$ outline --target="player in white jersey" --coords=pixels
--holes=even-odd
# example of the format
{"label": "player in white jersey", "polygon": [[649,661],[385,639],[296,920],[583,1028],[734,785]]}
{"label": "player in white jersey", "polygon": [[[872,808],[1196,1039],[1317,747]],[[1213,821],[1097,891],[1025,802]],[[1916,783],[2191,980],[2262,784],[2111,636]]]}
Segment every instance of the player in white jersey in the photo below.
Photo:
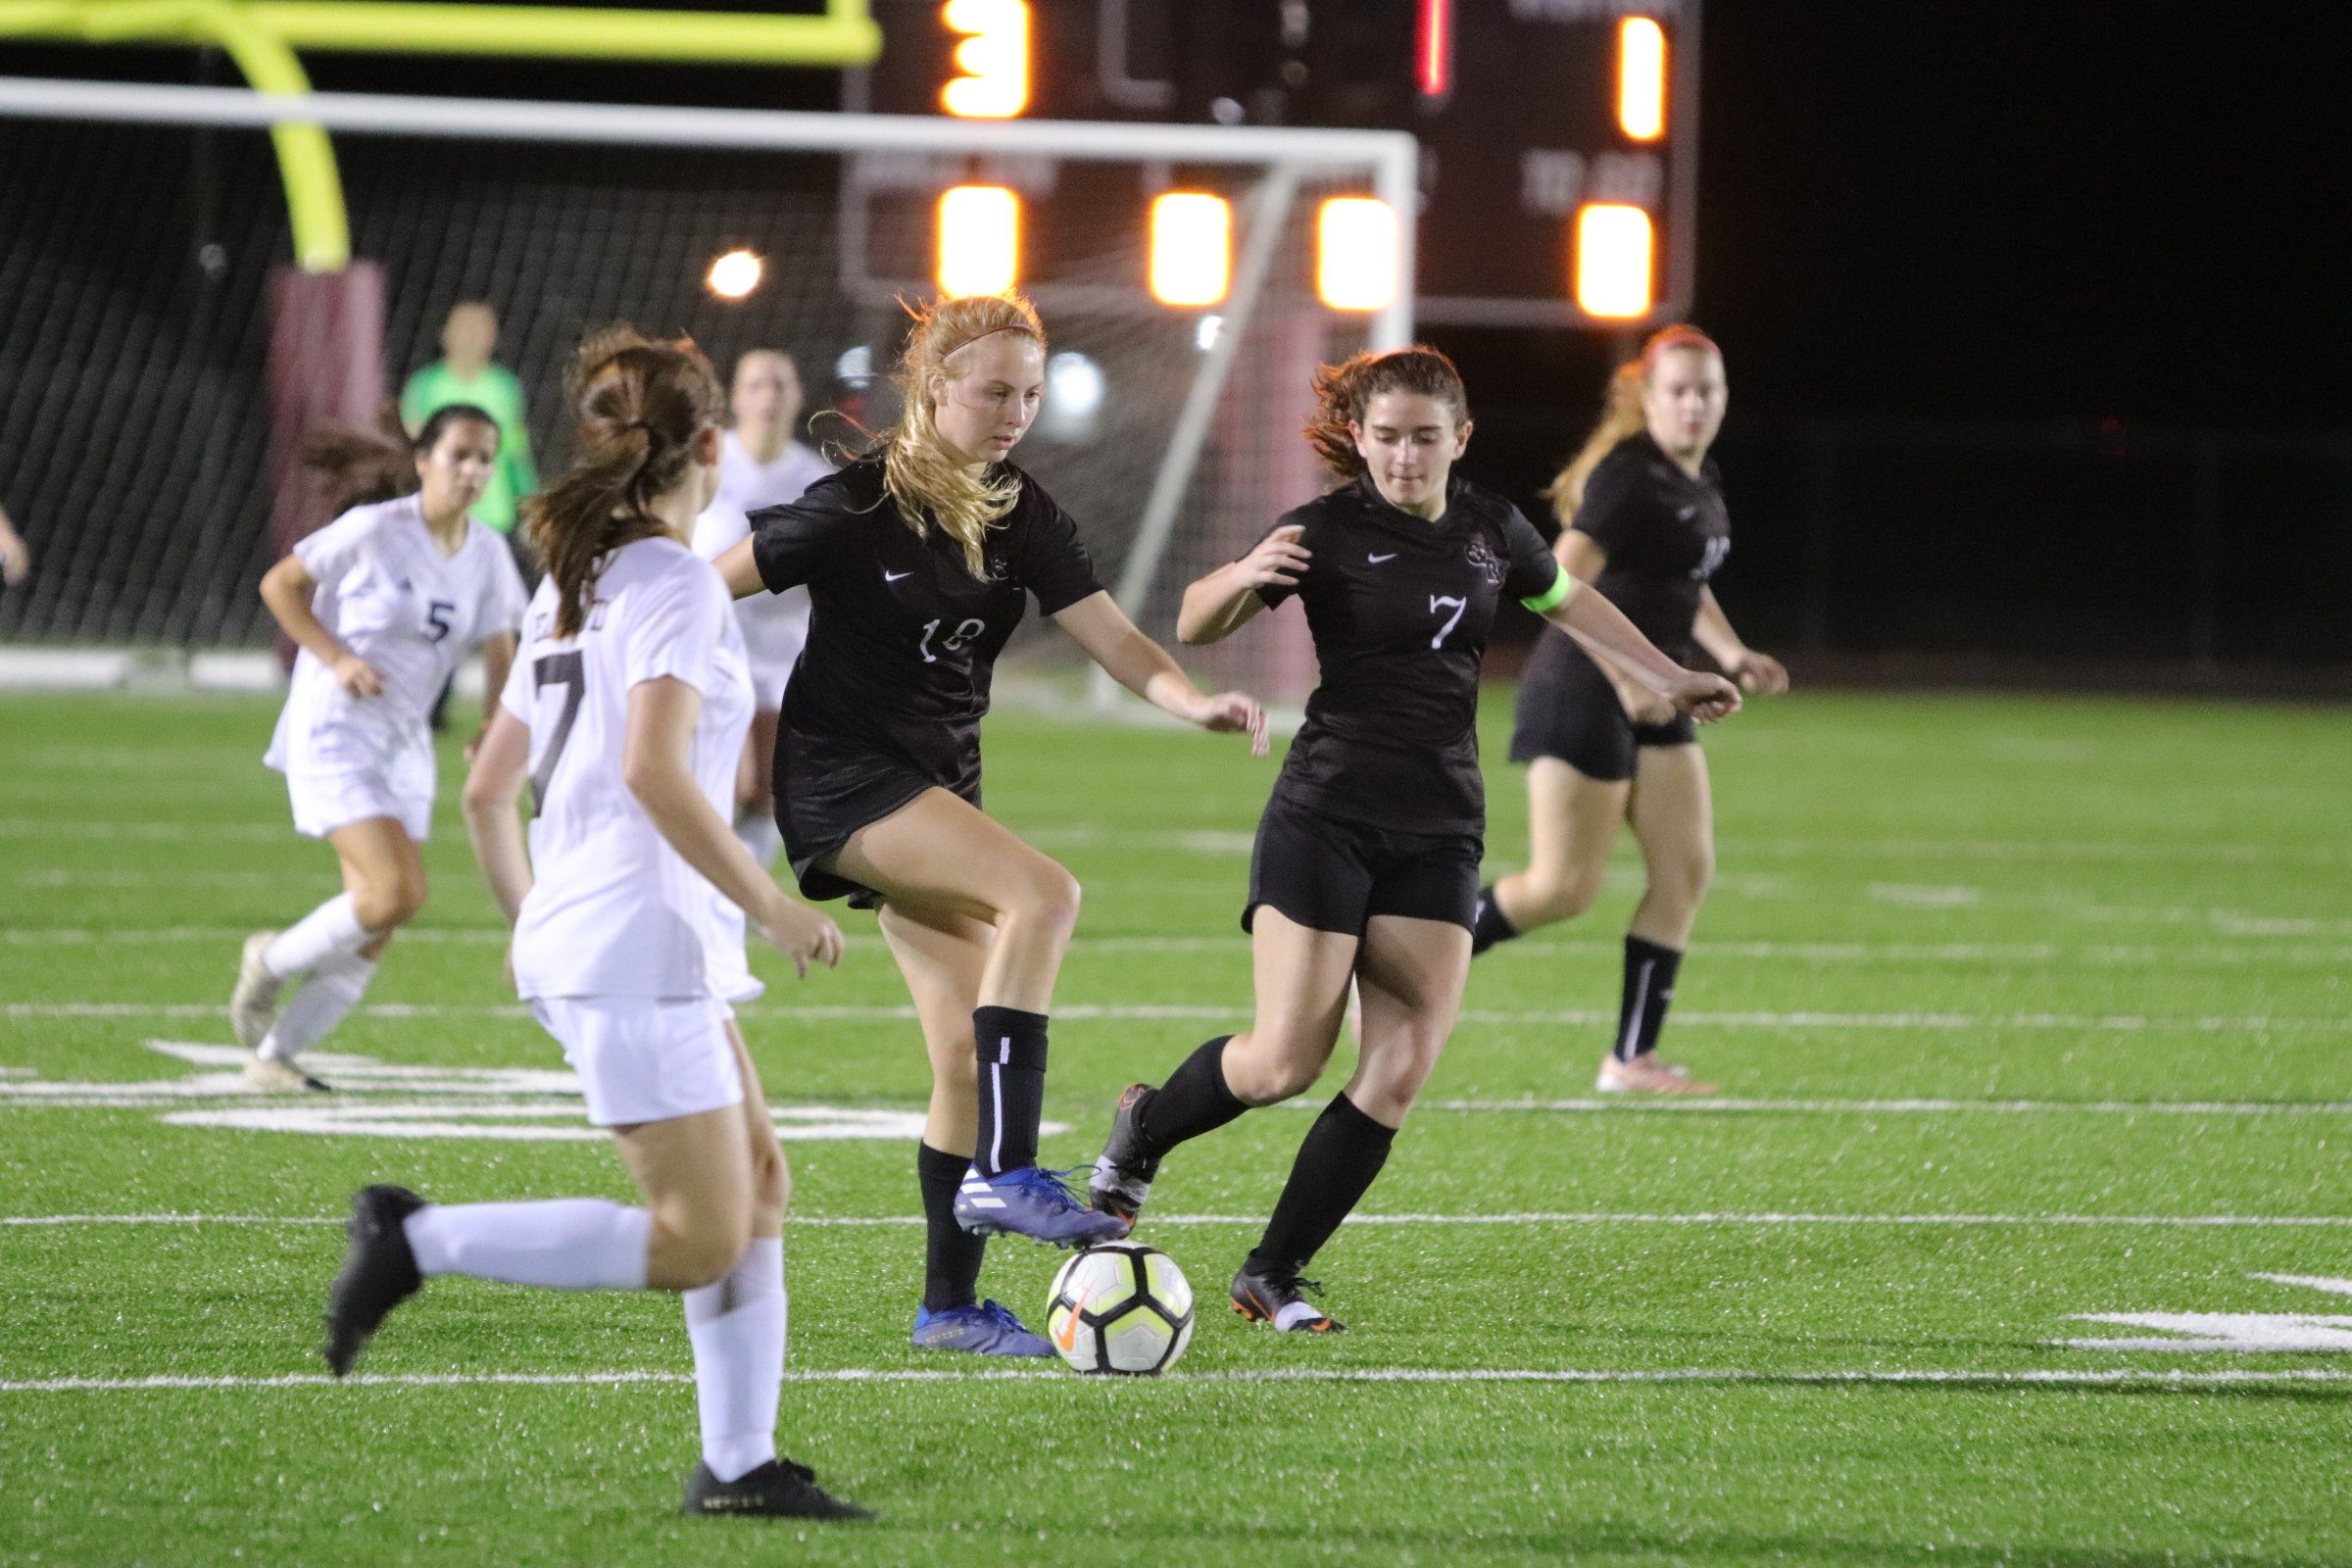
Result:
{"label": "player in white jersey", "polygon": [[[595,1199],[442,1205],[391,1185],[358,1194],[347,1259],[330,1292],[326,1360],[343,1375],[391,1309],[438,1274],[565,1289],[655,1289],[682,1294],[696,1370],[703,1454],[686,1491],[686,1512],[844,1519],[872,1517],[818,1488],[810,1471],[778,1457],[774,1439],[788,1318],[780,1236],[790,1182],[762,1091],[727,1000],[757,994],[741,956],[745,918],[801,967],[838,962],[843,939],[833,920],[783,894],[729,831],[725,815],[753,699],[743,646],[722,582],[683,542],[717,482],[719,386],[699,351],[602,333],[583,349],[580,464],[533,504],[527,526],[549,569],[526,618],[526,640],[466,787],[467,828],[494,894],[516,925],[511,962],[518,990],[583,1081],[589,1120],[609,1129],[644,1201],[632,1207]],[[534,798],[527,852],[514,808],[527,775]]]}
{"label": "player in white jersey", "polygon": [[[300,652],[266,762],[285,775],[297,832],[329,840],[340,859],[345,890],[282,932],[262,931],[247,939],[230,1006],[232,1027],[249,1052],[247,1082],[270,1092],[324,1089],[298,1060],[359,1003],[393,933],[420,910],[428,891],[418,847],[427,839],[435,794],[435,760],[429,725],[431,707],[464,653],[479,645],[491,682],[504,683],[526,595],[504,539],[468,515],[496,463],[499,429],[488,414],[455,405],[425,422],[408,455],[345,432],[343,449],[353,463],[407,466],[386,475],[416,492],[353,508],[300,542],[262,579],[262,598]],[[280,1009],[283,989],[301,987]]]}
{"label": "player in white jersey", "polygon": [[[778,350],[757,348],[736,363],[730,397],[732,426],[723,437],[719,498],[698,519],[690,544],[698,555],[712,561],[750,534],[748,513],[792,502],[834,469],[813,448],[793,438],[804,399],[792,357]],[[782,840],[774,819],[772,761],[784,689],[807,639],[810,609],[807,589],[741,600],[735,608],[750,651],[757,707],[737,782],[736,832],[763,864],[771,863]]]}

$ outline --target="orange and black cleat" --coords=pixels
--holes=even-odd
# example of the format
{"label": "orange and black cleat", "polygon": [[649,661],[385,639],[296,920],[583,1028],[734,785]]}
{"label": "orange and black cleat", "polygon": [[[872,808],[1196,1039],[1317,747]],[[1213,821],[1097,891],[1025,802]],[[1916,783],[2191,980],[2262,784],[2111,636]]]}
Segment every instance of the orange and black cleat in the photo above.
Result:
{"label": "orange and black cleat", "polygon": [[1266,1323],[1280,1332],[1345,1333],[1347,1327],[1304,1298],[1301,1292],[1322,1290],[1319,1284],[1289,1272],[1254,1270],[1246,1264],[1232,1282],[1230,1297],[1233,1309],[1249,1321]]}

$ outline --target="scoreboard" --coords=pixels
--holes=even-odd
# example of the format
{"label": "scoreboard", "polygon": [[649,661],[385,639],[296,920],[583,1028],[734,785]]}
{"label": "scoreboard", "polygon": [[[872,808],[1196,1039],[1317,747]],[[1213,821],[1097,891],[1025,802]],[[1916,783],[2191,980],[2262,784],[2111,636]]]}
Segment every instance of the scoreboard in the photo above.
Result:
{"label": "scoreboard", "polygon": [[[1429,323],[1631,328],[1682,313],[1692,292],[1700,0],[873,0],[885,42],[877,63],[849,76],[846,107],[888,113],[1060,120],[1340,126],[1408,130],[1422,146],[1416,318]],[[1033,187],[1040,259],[1050,265],[1055,205],[1079,206],[1098,222],[1112,194],[1048,166],[1014,171]],[[869,203],[925,178],[905,164],[871,166],[852,181],[852,198]],[[874,257],[879,273],[921,276],[921,267]]]}

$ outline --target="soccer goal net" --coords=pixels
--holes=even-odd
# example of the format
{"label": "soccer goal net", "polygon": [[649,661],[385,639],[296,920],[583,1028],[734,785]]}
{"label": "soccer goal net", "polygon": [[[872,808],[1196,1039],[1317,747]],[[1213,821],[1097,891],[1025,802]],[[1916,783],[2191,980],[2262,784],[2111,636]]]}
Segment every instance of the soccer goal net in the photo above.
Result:
{"label": "soccer goal net", "polygon": [[[1037,301],[1052,336],[1047,404],[1018,457],[1079,519],[1104,579],[1146,627],[1165,637],[1183,582],[1240,549],[1320,484],[1298,436],[1315,363],[1410,334],[1409,226],[1399,225],[1391,296],[1334,309],[1317,270],[1364,260],[1318,244],[1332,199],[1380,197],[1403,211],[1413,182],[1411,140],[1378,133],[1014,122],[314,95],[302,107],[332,135],[355,260],[345,286],[305,295],[289,281],[294,244],[267,129],[270,102],[239,90],[0,82],[0,499],[34,547],[36,577],[0,599],[0,638],[206,646],[261,644],[270,631],[253,587],[291,536],[327,519],[286,514],[287,423],[379,406],[439,354],[444,318],[459,301],[485,301],[498,318],[495,359],[519,377],[540,471],[566,460],[561,368],[582,331],[615,319],[695,336],[722,369],[755,347],[789,351],[806,391],[805,438],[841,443],[896,417],[887,373],[905,332],[901,300],[1016,285]],[[1296,640],[1247,639],[1217,675],[1257,676],[1294,693],[1305,673]],[[1154,198],[1172,192],[1219,199],[1166,210],[1186,221],[1154,243]],[[287,350],[293,313],[312,316],[329,349]]]}

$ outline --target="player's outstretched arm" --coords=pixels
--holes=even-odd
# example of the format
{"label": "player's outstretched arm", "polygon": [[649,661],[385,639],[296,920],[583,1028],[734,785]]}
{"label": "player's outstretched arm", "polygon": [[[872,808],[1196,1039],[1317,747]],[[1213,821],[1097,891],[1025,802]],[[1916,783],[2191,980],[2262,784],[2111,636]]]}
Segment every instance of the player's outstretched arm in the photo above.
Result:
{"label": "player's outstretched arm", "polygon": [[517,637],[513,631],[494,634],[478,644],[484,662],[483,718],[474,736],[466,749],[465,756],[469,762],[476,757],[499,710],[500,697],[506,688],[517,648]]}
{"label": "player's outstretched arm", "polygon": [[622,780],[666,841],[693,867],[740,908],[770,944],[793,959],[804,978],[811,962],[836,966],[843,952],[843,936],[835,921],[781,892],[703,794],[688,761],[701,701],[700,692],[682,680],[664,675],[630,687],[622,764]]}
{"label": "player's outstretched arm", "polygon": [[1597,590],[1581,585],[1544,612],[1547,620],[1597,651],[1635,679],[1702,722],[1710,722],[1736,711],[1742,702],[1738,687],[1721,676],[1688,669],[1676,663]]}
{"label": "player's outstretched arm", "polygon": [[753,538],[747,537],[723,552],[713,563],[733,599],[740,600],[768,590],[760,572],[754,554]]}
{"label": "player's outstretched arm", "polygon": [[471,848],[497,902],[512,925],[532,886],[533,877],[517,805],[527,770],[530,736],[528,726],[509,710],[495,705],[503,683],[492,689],[493,715],[475,749],[462,798],[464,815]]}
{"label": "player's outstretched arm", "polygon": [[1780,661],[1748,648],[1738,635],[1709,586],[1702,587],[1699,607],[1692,628],[1693,637],[1743,691],[1774,695],[1786,692],[1789,683],[1788,673]]}
{"label": "player's outstretched arm", "polygon": [[1211,644],[1231,635],[1265,607],[1259,589],[1295,587],[1312,556],[1302,545],[1303,525],[1286,525],[1276,528],[1245,557],[1219,567],[1187,586],[1178,619],[1178,640],[1188,645]]}
{"label": "player's outstretched arm", "polygon": [[1099,591],[1057,612],[1054,617],[1096,662],[1123,686],[1170,714],[1212,731],[1248,733],[1253,755],[1266,756],[1268,745],[1265,713],[1257,700],[1238,691],[1202,695],[1163,648],[1138,629],[1105,591]]}
{"label": "player's outstretched arm", "polygon": [[0,510],[0,585],[14,587],[23,581],[29,573],[31,565],[29,554],[4,510]]}
{"label": "player's outstretched arm", "polygon": [[356,697],[381,696],[383,685],[380,673],[349,650],[318,619],[311,606],[319,584],[298,555],[287,555],[266,573],[260,585],[261,597],[285,634],[298,646],[320,660],[347,693]]}

